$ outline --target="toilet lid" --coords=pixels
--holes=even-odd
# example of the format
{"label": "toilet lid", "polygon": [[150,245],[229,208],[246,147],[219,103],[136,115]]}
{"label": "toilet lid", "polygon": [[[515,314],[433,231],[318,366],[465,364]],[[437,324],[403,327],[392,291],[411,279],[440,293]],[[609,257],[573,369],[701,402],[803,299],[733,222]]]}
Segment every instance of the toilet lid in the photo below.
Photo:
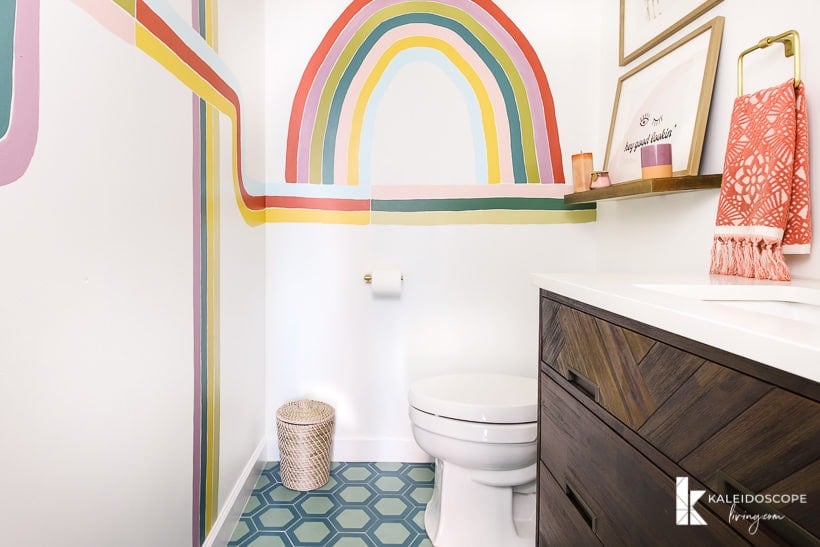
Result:
{"label": "toilet lid", "polygon": [[502,374],[477,374],[456,374],[426,378],[412,383],[409,389],[409,402],[411,406],[424,412],[453,419],[497,424],[535,422],[537,418],[537,396],[538,388],[536,379]]}

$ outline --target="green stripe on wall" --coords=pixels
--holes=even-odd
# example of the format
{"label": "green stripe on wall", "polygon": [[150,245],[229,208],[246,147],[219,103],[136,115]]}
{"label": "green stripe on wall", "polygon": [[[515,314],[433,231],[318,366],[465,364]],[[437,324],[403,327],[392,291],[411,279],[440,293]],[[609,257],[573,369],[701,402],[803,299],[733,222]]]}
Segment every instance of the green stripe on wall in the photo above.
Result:
{"label": "green stripe on wall", "polygon": [[135,12],[136,10],[135,6],[136,0],[115,0],[113,1],[123,9],[133,16],[135,16]]}
{"label": "green stripe on wall", "polygon": [[494,198],[456,198],[434,199],[382,200],[372,200],[371,205],[373,211],[392,212],[420,212],[453,211],[502,210],[539,210],[543,211],[580,210],[595,209],[595,203],[581,204],[564,204],[563,199],[555,198],[492,197]]}
{"label": "green stripe on wall", "polygon": [[16,5],[16,0],[0,0],[0,139],[6,134],[9,128],[12,100],[13,78],[14,36]]}
{"label": "green stripe on wall", "polygon": [[525,210],[521,211],[499,210],[423,212],[386,212],[374,211],[371,215],[371,224],[394,225],[420,225],[493,224],[507,225],[522,224],[561,224],[595,222],[597,210],[593,209],[568,211],[564,210],[549,211],[545,210]]}

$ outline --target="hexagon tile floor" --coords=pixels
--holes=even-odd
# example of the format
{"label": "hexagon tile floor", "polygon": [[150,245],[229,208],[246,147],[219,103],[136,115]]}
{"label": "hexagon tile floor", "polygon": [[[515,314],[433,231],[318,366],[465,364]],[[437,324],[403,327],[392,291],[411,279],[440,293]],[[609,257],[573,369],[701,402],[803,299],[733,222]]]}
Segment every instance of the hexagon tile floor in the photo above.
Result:
{"label": "hexagon tile floor", "polygon": [[278,461],[266,466],[235,529],[229,545],[246,547],[292,547],[303,546],[370,547],[386,545],[409,547],[432,547],[424,529],[424,509],[432,493],[434,473],[432,464],[382,463],[332,463],[330,481],[321,488],[308,492],[293,491],[282,485]]}

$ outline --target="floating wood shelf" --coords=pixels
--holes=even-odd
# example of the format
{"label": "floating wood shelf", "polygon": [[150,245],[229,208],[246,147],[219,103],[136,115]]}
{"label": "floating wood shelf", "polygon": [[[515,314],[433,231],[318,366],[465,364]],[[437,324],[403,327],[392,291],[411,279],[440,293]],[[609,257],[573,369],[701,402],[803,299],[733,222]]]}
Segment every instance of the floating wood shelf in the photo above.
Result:
{"label": "floating wood shelf", "polygon": [[568,204],[585,203],[601,201],[682,192],[696,190],[720,188],[722,178],[722,174],[710,174],[709,175],[677,176],[665,178],[645,179],[614,184],[608,187],[573,193],[564,196],[564,202]]}

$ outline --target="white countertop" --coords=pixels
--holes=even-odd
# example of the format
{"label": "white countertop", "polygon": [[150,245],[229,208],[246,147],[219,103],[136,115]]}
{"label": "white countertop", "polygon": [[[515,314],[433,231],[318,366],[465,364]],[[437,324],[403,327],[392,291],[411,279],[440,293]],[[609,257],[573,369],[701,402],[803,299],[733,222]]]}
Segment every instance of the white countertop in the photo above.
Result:
{"label": "white countertop", "polygon": [[730,352],[814,381],[820,381],[820,280],[794,280],[790,282],[777,282],[754,280],[729,276],[703,275],[676,276],[666,275],[554,273],[532,274],[533,283],[541,288],[567,297]]}

